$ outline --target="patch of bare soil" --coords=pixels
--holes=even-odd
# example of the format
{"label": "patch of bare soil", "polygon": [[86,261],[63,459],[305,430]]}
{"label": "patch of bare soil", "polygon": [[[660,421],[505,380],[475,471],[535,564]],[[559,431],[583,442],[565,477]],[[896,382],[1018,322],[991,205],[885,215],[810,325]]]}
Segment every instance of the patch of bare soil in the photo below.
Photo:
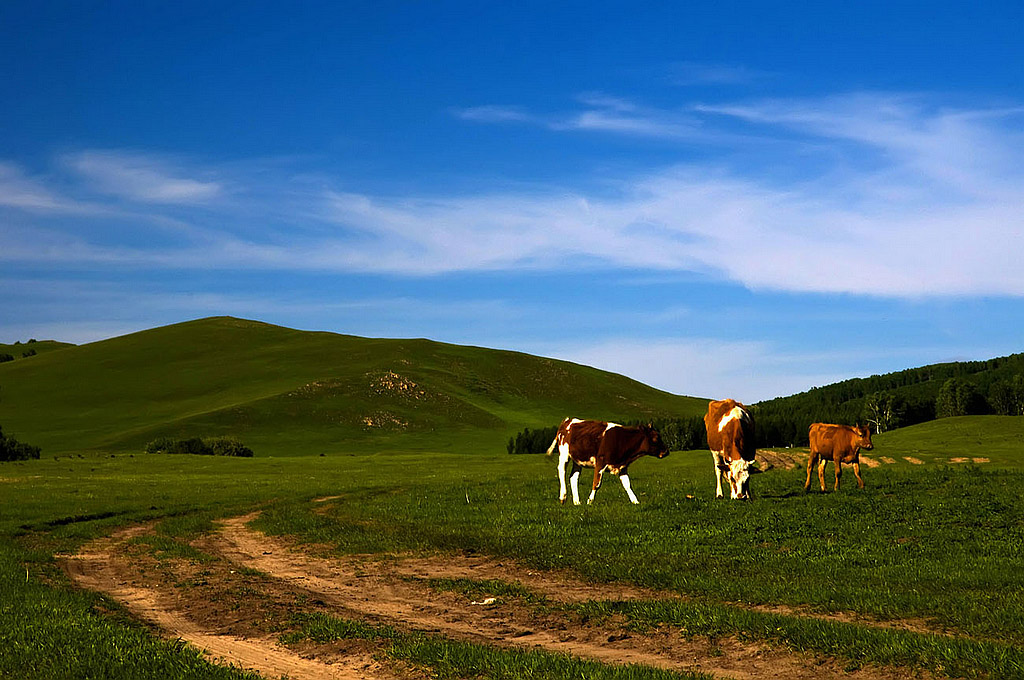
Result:
{"label": "patch of bare soil", "polygon": [[802,468],[806,467],[808,455],[805,453],[785,451],[781,451],[773,449],[758,449],[756,453],[760,468],[765,471],[774,468],[782,468],[787,470],[799,467]]}
{"label": "patch of bare soil", "polygon": [[129,540],[149,530],[145,526],[95,542],[66,562],[68,572],[79,585],[105,593],[169,637],[181,637],[218,659],[275,677],[324,679],[411,680],[426,677],[422,670],[378,660],[380,650],[366,640],[286,646],[277,641],[280,633],[294,626],[291,617],[297,612],[320,612],[491,645],[541,648],[614,664],[640,664],[676,670],[693,670],[736,679],[775,678],[811,679],[848,678],[866,680],[919,678],[922,674],[898,668],[863,667],[849,672],[834,660],[795,653],[767,642],[687,637],[667,626],[646,634],[625,630],[621,621],[587,625],[566,614],[538,608],[516,598],[479,598],[429,588],[427,579],[498,579],[523,585],[531,591],[560,602],[677,596],[626,586],[587,584],[562,573],[530,571],[507,561],[472,554],[439,557],[315,556],[282,540],[255,532],[246,526],[252,515],[223,521],[220,531],[193,544],[212,557],[201,564],[178,559],[156,560],[146,547]]}

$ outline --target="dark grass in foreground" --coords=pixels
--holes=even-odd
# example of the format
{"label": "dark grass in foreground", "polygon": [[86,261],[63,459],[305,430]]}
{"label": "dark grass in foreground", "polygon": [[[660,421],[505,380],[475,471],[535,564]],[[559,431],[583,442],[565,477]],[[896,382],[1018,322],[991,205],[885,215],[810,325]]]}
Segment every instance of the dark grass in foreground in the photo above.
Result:
{"label": "dark grass in foreground", "polygon": [[21,555],[0,544],[0,678],[24,680],[138,679],[167,678],[195,680],[259,680],[259,675],[231,668],[211,665],[201,652],[178,641],[161,640],[131,621],[115,607],[107,609],[106,601],[93,594],[49,587],[28,576],[20,561]]}
{"label": "dark grass in foreground", "polygon": [[736,636],[747,639],[778,641],[793,650],[843,659],[848,669],[865,664],[917,667],[956,677],[974,677],[981,673],[997,678],[1024,677],[1024,649],[1014,645],[943,635],[888,629],[824,619],[761,612],[706,600],[660,600],[592,601],[566,604],[556,603],[518,584],[491,579],[426,579],[427,585],[435,590],[453,592],[476,598],[491,596],[518,601],[546,614],[557,612],[573,617],[582,624],[600,624],[614,617],[631,630],[642,632],[667,626],[685,636],[721,637]]}
{"label": "dark grass in foreground", "polygon": [[708,680],[713,676],[697,673],[668,671],[641,665],[607,665],[559,653],[513,648],[503,648],[445,639],[434,635],[401,632],[389,626],[377,626],[321,614],[303,614],[294,619],[299,630],[282,636],[282,642],[293,643],[308,639],[318,643],[327,643],[341,639],[359,639],[385,643],[384,654],[389,658],[431,668],[432,677],[442,680],[461,678],[486,678],[490,680],[519,680],[526,678],[545,680],[562,680],[566,678],[585,678],[592,680]]}
{"label": "dark grass in foreground", "polygon": [[613,479],[602,488],[593,507],[559,506],[554,499],[554,483],[507,468],[499,481],[459,481],[441,476],[349,493],[316,511],[307,504],[277,504],[267,509],[255,526],[270,533],[291,535],[353,553],[399,552],[409,550],[471,550],[515,559],[535,569],[571,569],[592,581],[619,581],[727,602],[805,606],[821,612],[852,612],[882,620],[912,618],[970,637],[1024,645],[1024,513],[1019,490],[1024,482],[1021,472],[963,467],[894,467],[867,472],[868,489],[848,488],[836,494],[802,493],[801,470],[777,471],[757,476],[754,503],[713,500],[709,480],[679,479],[664,462],[643,460],[633,476],[644,504],[632,507]]}
{"label": "dark grass in foreground", "polygon": [[778,641],[795,650],[844,659],[848,667],[863,664],[918,667],[955,677],[974,677],[987,674],[994,678],[1024,678],[1024,650],[1012,644],[972,640],[967,638],[887,629],[842,622],[753,611],[712,602],[660,601],[588,602],[566,607],[584,619],[602,619],[614,615],[624,616],[632,628],[643,629],[659,626],[678,628],[682,634],[708,636],[738,635],[749,639]]}

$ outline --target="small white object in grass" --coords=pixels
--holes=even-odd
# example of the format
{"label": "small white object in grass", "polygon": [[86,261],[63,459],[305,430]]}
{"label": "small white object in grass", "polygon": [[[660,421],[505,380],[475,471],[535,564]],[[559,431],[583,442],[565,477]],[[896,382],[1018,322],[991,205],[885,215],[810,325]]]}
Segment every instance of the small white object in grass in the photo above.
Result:
{"label": "small white object in grass", "polygon": [[474,605],[488,605],[493,604],[497,601],[497,597],[488,597],[480,601],[472,601],[471,604]]}

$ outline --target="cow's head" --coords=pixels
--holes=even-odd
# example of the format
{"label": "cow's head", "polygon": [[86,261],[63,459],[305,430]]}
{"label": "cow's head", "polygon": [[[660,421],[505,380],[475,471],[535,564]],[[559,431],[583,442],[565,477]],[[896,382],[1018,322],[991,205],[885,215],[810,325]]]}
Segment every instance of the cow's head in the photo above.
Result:
{"label": "cow's head", "polygon": [[871,434],[870,425],[862,426],[859,425],[854,428],[857,438],[854,443],[856,445],[866,450],[873,450],[873,445],[871,439]]}
{"label": "cow's head", "polygon": [[645,434],[645,440],[648,455],[652,455],[658,458],[663,458],[669,454],[669,449],[664,443],[659,432],[650,425],[641,426]]}
{"label": "cow's head", "polygon": [[745,499],[750,498],[749,485],[750,468],[751,464],[748,461],[741,459],[730,461],[728,468],[728,477],[731,489],[731,498],[736,499]]}

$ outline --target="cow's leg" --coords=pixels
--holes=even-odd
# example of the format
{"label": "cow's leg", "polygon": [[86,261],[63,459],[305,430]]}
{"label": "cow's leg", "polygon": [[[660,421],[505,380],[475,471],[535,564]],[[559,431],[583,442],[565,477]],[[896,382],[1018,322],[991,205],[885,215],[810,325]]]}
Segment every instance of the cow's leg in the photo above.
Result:
{"label": "cow's leg", "polygon": [[603,475],[603,470],[597,465],[595,465],[594,479],[592,486],[592,490],[588,499],[588,505],[593,503],[597,489],[600,487]]}
{"label": "cow's leg", "polygon": [[574,505],[580,505],[578,486],[578,479],[582,468],[573,460],[571,475],[570,476],[570,484],[573,497],[573,501]]}
{"label": "cow's leg", "polygon": [[862,489],[864,488],[864,483],[860,473],[860,466],[859,459],[853,463],[853,467],[854,473],[858,483],[858,487]]}
{"label": "cow's leg", "polygon": [[713,463],[713,468],[717,483],[716,492],[716,498],[723,498],[722,483],[722,471],[720,467],[720,460],[717,452],[712,451]]}
{"label": "cow's leg", "polygon": [[623,472],[620,476],[620,480],[630,500],[634,504],[639,504],[639,501],[632,490],[630,481],[628,475]]}
{"label": "cow's leg", "polygon": [[569,461],[568,446],[563,446],[560,450],[558,464],[559,488],[559,500],[563,505],[567,497],[566,478],[566,466]]}
{"label": "cow's leg", "polygon": [[835,474],[835,480],[834,491],[838,491],[840,488],[840,481],[842,473],[842,463],[838,460],[834,460]]}
{"label": "cow's leg", "polygon": [[818,474],[821,490],[823,493],[826,489],[824,478],[824,474],[825,468],[828,462],[828,459],[822,458],[818,464]]}
{"label": "cow's leg", "polygon": [[818,458],[817,453],[811,452],[808,460],[806,482],[805,480],[804,488],[805,492],[809,492],[813,470]]}

